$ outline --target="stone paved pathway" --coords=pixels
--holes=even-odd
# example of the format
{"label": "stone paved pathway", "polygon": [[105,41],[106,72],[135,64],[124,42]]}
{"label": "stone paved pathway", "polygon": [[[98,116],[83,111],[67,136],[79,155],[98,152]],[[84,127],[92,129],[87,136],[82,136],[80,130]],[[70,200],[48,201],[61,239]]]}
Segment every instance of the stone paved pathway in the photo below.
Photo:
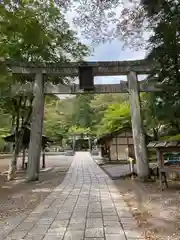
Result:
{"label": "stone paved pathway", "polygon": [[18,240],[22,239],[29,240],[139,240],[144,239],[141,235],[137,228],[136,223],[125,202],[113,183],[105,173],[97,166],[88,153],[82,153],[80,152],[75,155],[74,160],[62,184],[55,188],[49,196],[42,202],[41,202],[33,212],[27,216],[23,215],[19,215],[18,217],[11,219],[5,224],[0,224],[0,240]]}

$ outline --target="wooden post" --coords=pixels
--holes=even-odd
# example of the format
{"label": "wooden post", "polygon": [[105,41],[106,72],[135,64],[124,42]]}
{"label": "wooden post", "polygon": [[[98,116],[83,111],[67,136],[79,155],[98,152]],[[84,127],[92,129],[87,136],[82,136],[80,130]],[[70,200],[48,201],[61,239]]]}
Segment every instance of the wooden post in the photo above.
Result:
{"label": "wooden post", "polygon": [[21,167],[24,171],[25,167],[25,163],[26,153],[26,148],[23,144],[22,155],[22,163]]}
{"label": "wooden post", "polygon": [[43,148],[42,159],[42,169],[45,169],[46,165],[45,164],[45,148]]}
{"label": "wooden post", "polygon": [[115,140],[116,138],[116,159],[118,162],[118,143],[119,137],[118,139],[116,135]]}
{"label": "wooden post", "polygon": [[76,143],[76,137],[73,135],[72,141],[73,139],[73,145],[72,143],[73,147],[73,153],[75,153],[75,149],[76,145],[75,147]]}
{"label": "wooden post", "polygon": [[162,173],[162,166],[163,168],[162,163],[162,155],[160,151],[159,150],[159,149],[156,150],[157,160],[157,164],[159,171],[159,175],[160,185],[160,189],[163,190],[163,186]]}
{"label": "wooden post", "polygon": [[168,184],[166,175],[166,171],[164,169],[164,160],[163,151],[162,151],[159,149],[157,149],[157,160],[159,171],[159,173],[160,187],[162,191],[164,190],[164,186],[165,184],[166,188],[168,188]]}
{"label": "wooden post", "polygon": [[88,137],[88,144],[90,154],[92,151],[91,147],[92,147],[91,143],[91,139],[92,138]]}
{"label": "wooden post", "polygon": [[134,145],[136,161],[137,169],[137,173],[139,177],[139,178],[146,179],[149,175],[149,170],[147,152],[147,148],[146,144],[144,131],[142,118],[141,113],[140,101],[138,80],[135,72],[130,72],[128,75],[129,98],[130,99],[131,119]]}
{"label": "wooden post", "polygon": [[27,180],[30,181],[35,181],[39,179],[39,171],[41,151],[42,133],[43,126],[44,108],[44,80],[43,76],[41,72],[40,72],[36,74],[34,86],[34,97],[32,114],[31,129],[30,141],[29,148],[28,161]]}

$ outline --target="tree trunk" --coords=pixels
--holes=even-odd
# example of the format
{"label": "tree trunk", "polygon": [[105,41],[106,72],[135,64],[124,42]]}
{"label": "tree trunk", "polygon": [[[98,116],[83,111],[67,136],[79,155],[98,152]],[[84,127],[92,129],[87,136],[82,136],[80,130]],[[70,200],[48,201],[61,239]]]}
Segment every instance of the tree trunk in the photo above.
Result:
{"label": "tree trunk", "polygon": [[88,137],[88,142],[89,152],[91,153],[92,152],[91,141],[90,137]]}
{"label": "tree trunk", "polygon": [[[15,139],[15,144],[13,151],[13,155],[10,163],[8,175],[8,180],[13,180],[13,179],[15,176],[17,162],[17,158],[22,146],[22,144],[24,133],[25,128],[29,121],[31,116],[32,110],[32,108],[30,108],[30,112],[29,110],[26,120],[25,118],[25,121],[23,120],[20,132],[19,130],[20,110],[21,105],[22,101],[22,95],[19,101],[19,105],[16,110],[17,110],[17,120],[16,124]],[[32,105],[32,97],[30,100],[30,104]],[[18,130],[19,131],[19,135],[18,132]]]}
{"label": "tree trunk", "polygon": [[73,145],[72,143],[73,147],[73,154],[75,152],[76,148],[76,139],[74,135],[72,139],[73,141]]}
{"label": "tree trunk", "polygon": [[137,169],[137,173],[140,179],[144,179],[148,178],[149,174],[149,170],[147,152],[147,148],[145,140],[145,136],[144,132],[143,123],[141,115],[140,99],[139,92],[138,80],[137,79],[136,73],[132,72],[131,71],[128,75],[129,95],[130,102],[131,114],[132,128],[134,145],[136,161]]}
{"label": "tree trunk", "polygon": [[26,153],[26,149],[27,148],[23,147],[22,158],[22,163],[21,167],[24,171],[25,167],[25,161]]}
{"label": "tree trunk", "polygon": [[39,179],[39,175],[38,171],[40,162],[41,149],[42,135],[43,124],[44,110],[44,81],[43,76],[41,73],[37,73],[36,76],[34,86],[34,97],[32,113],[31,133],[29,147],[28,161],[27,178],[28,181],[36,181]]}
{"label": "tree trunk", "polygon": [[20,144],[18,140],[19,138],[18,133],[19,129],[20,117],[20,107],[22,99],[22,97],[20,97],[19,102],[18,104],[16,100],[14,100],[14,107],[16,111],[16,124],[15,137],[15,141],[13,151],[12,157],[9,163],[9,167],[8,174],[7,178],[9,182],[10,181],[13,180],[15,177],[16,172],[17,168],[17,159],[18,157]]}
{"label": "tree trunk", "polygon": [[[16,167],[17,163],[17,159],[19,152],[19,145],[17,140],[14,141],[17,143],[15,143],[13,151],[12,157],[9,164],[8,178],[7,176],[8,181],[10,181],[14,179],[15,177],[17,166]],[[16,139],[17,139],[16,135],[15,138]]]}
{"label": "tree trunk", "polygon": [[12,158],[10,162],[8,175],[8,179],[9,181],[14,179],[15,178],[15,174],[17,169],[17,161],[18,157],[21,147],[23,135],[24,132],[20,132],[20,133],[19,135],[17,130],[16,129],[15,138],[15,142]]}
{"label": "tree trunk", "polygon": [[[11,130],[11,134],[14,134],[15,122],[15,117],[16,116],[12,115],[12,121]],[[13,146],[14,144],[13,143],[9,143],[9,149],[10,153],[13,153]]]}
{"label": "tree trunk", "polygon": [[[21,168],[24,169],[25,161],[25,152],[26,154],[23,140],[23,136],[22,138],[22,161]],[[24,124],[24,116],[22,116],[21,121],[21,128]],[[24,106],[25,108],[26,103],[26,99],[25,98]],[[24,133],[23,134],[24,136]]]}
{"label": "tree trunk", "polygon": [[153,139],[154,141],[158,141],[159,140],[159,136],[158,131],[157,129],[153,128]]}
{"label": "tree trunk", "polygon": [[37,158],[36,165],[36,172],[38,176],[40,172],[40,164],[41,160],[40,162],[41,158],[41,149],[40,151],[39,162]]}

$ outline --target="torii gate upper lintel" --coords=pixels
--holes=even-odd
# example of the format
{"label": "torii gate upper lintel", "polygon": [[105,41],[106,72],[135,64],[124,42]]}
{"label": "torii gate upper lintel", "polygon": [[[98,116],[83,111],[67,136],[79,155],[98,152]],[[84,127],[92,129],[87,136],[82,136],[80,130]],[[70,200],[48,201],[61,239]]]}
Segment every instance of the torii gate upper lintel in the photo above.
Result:
{"label": "torii gate upper lintel", "polygon": [[127,75],[130,71],[134,71],[138,74],[147,74],[151,73],[153,68],[151,63],[149,61],[142,59],[142,60],[120,61],[116,61],[94,62],[80,62],[58,63],[45,64],[27,63],[19,63],[19,64],[9,61],[5,61],[5,64],[11,69],[12,73],[25,74],[23,75],[30,74],[35,74],[40,71],[41,72],[49,76],[59,76],[74,77],[78,76],[79,72],[79,67],[92,67],[94,76],[108,76]]}

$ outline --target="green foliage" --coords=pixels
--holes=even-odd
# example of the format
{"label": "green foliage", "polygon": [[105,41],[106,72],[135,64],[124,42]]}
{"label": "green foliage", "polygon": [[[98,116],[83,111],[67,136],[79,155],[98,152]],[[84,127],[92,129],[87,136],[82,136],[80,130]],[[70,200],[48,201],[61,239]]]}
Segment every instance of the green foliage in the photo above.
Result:
{"label": "green foliage", "polygon": [[[83,57],[89,54],[88,48],[78,40],[75,32],[71,30],[62,11],[57,6],[53,1],[38,0],[34,1],[30,0],[20,1],[15,3],[12,1],[3,1],[0,5],[0,54],[1,58],[8,58],[16,64],[32,61],[36,63],[61,62],[68,62],[74,60],[83,60]],[[32,77],[13,75],[8,74],[6,66],[1,64],[0,88],[4,87],[1,96],[5,91],[9,91],[13,83],[31,81],[34,79]],[[47,79],[56,82],[61,82],[64,80],[60,77],[52,78]]]}
{"label": "green foliage", "polygon": [[97,135],[116,130],[123,127],[128,127],[131,125],[130,116],[129,103],[126,101],[129,95],[118,95],[114,94],[94,95],[83,94],[76,97],[63,100],[56,99],[48,97],[46,98],[44,126],[45,132],[48,136],[58,141],[58,137],[68,138],[68,136],[76,135],[81,134],[86,134]]}
{"label": "green foliage", "polygon": [[90,98],[92,98],[92,96],[85,95],[81,95],[74,98],[70,98],[62,100],[58,99],[59,98],[54,99],[54,97],[47,97],[46,100],[45,109],[44,126],[45,134],[50,137],[56,141],[61,141],[62,138],[68,138],[68,136],[71,136],[75,134],[82,134],[86,133],[86,134],[91,132],[91,130],[90,125],[89,127],[92,112],[90,106],[89,107]]}
{"label": "green foliage", "polygon": [[[180,9],[180,3],[177,1],[167,1],[163,0],[164,4],[160,4],[159,6],[161,10],[160,13],[156,13],[158,23],[154,28],[154,32],[153,36],[149,40],[149,48],[151,48],[151,52],[149,54],[147,58],[154,62],[154,72],[151,77],[154,77],[156,81],[163,83],[166,92],[159,93],[159,97],[163,103],[164,109],[169,109],[174,116],[179,113],[180,105],[179,97],[180,95],[180,73],[179,69],[180,51],[180,42],[179,27],[180,21],[179,17]],[[174,87],[174,91],[170,91],[170,87]]]}
{"label": "green foliage", "polygon": [[125,127],[129,127],[131,126],[130,107],[128,102],[124,102],[120,104],[117,103],[109,105],[107,109],[104,113],[104,116],[101,121],[99,128],[98,134],[100,135],[108,132],[112,132],[120,129]]}
{"label": "green foliage", "polygon": [[99,112],[106,110],[109,104],[118,103],[122,103],[123,101],[127,101],[128,99],[128,94],[98,94],[100,95],[95,95],[93,99],[92,99],[90,104],[92,109],[94,109],[94,111]]}
{"label": "green foliage", "polygon": [[75,135],[78,134],[76,135],[83,134],[90,134],[91,132],[90,128],[86,128],[75,126],[73,126],[69,128],[68,133],[71,135]]}
{"label": "green foliage", "polygon": [[180,139],[180,134],[176,134],[178,135],[169,136],[165,136],[161,137],[161,140],[176,141],[179,141]]}
{"label": "green foliage", "polygon": [[[65,19],[63,10],[64,5],[60,8],[52,1],[37,1],[25,0],[14,4],[13,1],[4,1],[0,5],[0,55],[3,57],[8,57],[12,59],[16,62],[22,61],[24,62],[31,61],[47,63],[48,62],[67,62],[73,60],[81,60],[89,54],[87,47],[79,42],[75,32],[71,30]],[[154,32],[148,43],[149,58],[154,64],[154,73],[148,78],[163,83],[165,87],[164,92],[156,93],[142,94],[141,99],[143,111],[144,123],[146,129],[150,134],[159,135],[163,126],[173,126],[177,133],[180,129],[180,69],[180,37],[179,32],[180,20],[179,16],[180,10],[180,3],[176,1],[161,0],[163,1],[143,1],[137,15],[134,15],[136,24],[138,15],[140,24],[142,19],[142,11],[148,19],[152,27]],[[61,141],[61,137],[66,137],[70,134],[89,133],[101,134],[117,130],[123,127],[131,126],[129,105],[127,102],[128,95],[119,95],[109,94],[95,95],[83,94],[71,99],[61,100],[49,97],[46,98],[44,132],[50,137],[57,141]],[[98,19],[101,20],[106,16],[96,14],[96,10],[90,15],[92,3],[91,3],[81,10],[82,3],[75,10],[81,9],[80,16],[81,20],[84,15],[86,20],[85,25],[94,30],[92,26],[92,18],[98,29],[107,28],[107,24],[102,20],[101,25],[97,25]],[[21,78],[14,76],[8,75],[5,67],[2,64],[1,68],[0,87],[4,87],[8,88],[14,82],[18,82],[30,81],[33,79]],[[13,115],[16,113],[14,102],[19,100],[19,96],[14,98],[1,98],[0,103],[0,107],[3,115],[7,114]],[[103,1],[96,9],[97,11],[101,9],[101,14],[112,9],[113,5],[119,3],[119,1]],[[122,32],[126,31],[121,27],[127,25],[124,20],[118,25]],[[124,9],[124,18],[131,13],[125,7]],[[58,78],[51,78],[51,80],[56,82],[65,80]],[[24,115],[24,109],[21,109],[20,116]],[[2,125],[2,132],[6,130],[6,126]],[[173,86],[175,90],[168,91]],[[96,37],[103,39],[100,34]]]}
{"label": "green foliage", "polygon": [[[75,32],[71,30],[65,18],[63,10],[57,7],[56,3],[53,1],[37,0],[15,1],[17,2],[7,0],[0,3],[0,57],[8,58],[16,64],[32,61],[36,63],[61,62],[68,62],[74,60],[83,60],[83,57],[89,54],[88,48],[80,42]],[[26,117],[28,111],[30,106],[28,105],[18,104],[22,96],[7,97],[6,91],[10,90],[12,84],[17,83],[22,83],[34,80],[31,77],[14,75],[8,74],[7,68],[1,63],[0,72],[1,72],[0,79],[0,87],[2,91],[0,94],[1,97],[0,102],[0,108],[4,114],[9,114],[19,119],[19,117]],[[53,111],[54,104],[50,99],[48,107],[48,113],[45,114],[45,132],[53,138],[56,136],[56,140],[59,140],[67,131],[67,125],[65,122],[68,118],[63,118],[58,112],[58,107],[56,112]],[[49,81],[61,82],[64,80],[57,77],[55,78],[48,78]]]}
{"label": "green foliage", "polygon": [[79,94],[81,95],[77,95],[73,102],[73,106],[72,121],[73,125],[74,125],[81,128],[87,128],[92,126],[94,117],[94,114],[91,108],[90,103],[93,98],[93,95],[87,94]]}
{"label": "green foliage", "polygon": [[73,101],[73,111],[72,118],[71,122],[72,126],[69,130],[69,133],[78,134],[84,133],[89,134],[98,135],[116,130],[122,127],[129,126],[130,124],[130,114],[129,105],[126,100],[128,99],[128,95],[126,94],[119,95],[117,94],[87,95],[82,94],[76,97]]}
{"label": "green foliage", "polygon": [[63,14],[57,6],[52,2],[44,1],[34,1],[29,0],[25,1],[21,1],[17,4],[14,4],[11,0],[0,4],[1,21],[0,34],[1,32],[0,42],[1,56],[9,57],[14,60],[23,61],[21,60],[43,62],[66,61],[72,59],[82,59],[83,56],[87,54],[88,50],[85,45],[81,44],[76,36],[75,32],[71,31],[67,22]]}
{"label": "green foliage", "polygon": [[180,5],[179,1],[159,0],[161,1],[142,1],[143,7],[147,14],[149,23],[152,23],[153,29],[153,34],[150,38],[148,42],[148,51],[149,53],[147,57],[149,60],[153,62],[154,69],[153,73],[149,77],[149,81],[157,82],[162,83],[164,88],[162,92],[158,92],[154,93],[146,94],[142,97],[143,104],[143,110],[145,121],[146,128],[152,132],[159,134],[158,132],[162,132],[162,128],[166,126],[170,129],[178,133],[180,129],[180,100],[179,102],[180,96],[180,38],[179,31],[180,21],[179,17],[180,11]]}
{"label": "green foliage", "polygon": [[152,93],[145,93],[141,94],[141,101],[142,113],[144,121],[144,125],[146,129],[146,130],[150,135],[154,135],[155,140],[158,137],[161,127],[165,120],[164,118],[165,116],[164,111],[161,109],[160,104],[157,97],[156,98],[156,93]]}
{"label": "green foliage", "polygon": [[5,141],[1,138],[0,139],[0,152],[3,152],[4,148],[6,145]]}
{"label": "green foliage", "polygon": [[60,102],[61,101],[57,98],[51,97],[48,96],[46,99],[45,109],[44,122],[44,132],[48,137],[57,142],[61,142],[62,138],[66,136],[68,128],[68,126],[64,118],[64,115],[60,114],[58,110],[58,106]]}
{"label": "green foliage", "polygon": [[97,134],[97,133],[101,127],[102,123],[101,122],[104,117],[104,114],[108,107],[112,104],[117,104],[117,109],[119,104],[119,108],[121,103],[128,100],[128,94],[101,94],[99,95],[95,95],[93,99],[91,100],[90,105],[94,113],[95,118],[94,116],[93,124],[92,128],[93,132]]}

